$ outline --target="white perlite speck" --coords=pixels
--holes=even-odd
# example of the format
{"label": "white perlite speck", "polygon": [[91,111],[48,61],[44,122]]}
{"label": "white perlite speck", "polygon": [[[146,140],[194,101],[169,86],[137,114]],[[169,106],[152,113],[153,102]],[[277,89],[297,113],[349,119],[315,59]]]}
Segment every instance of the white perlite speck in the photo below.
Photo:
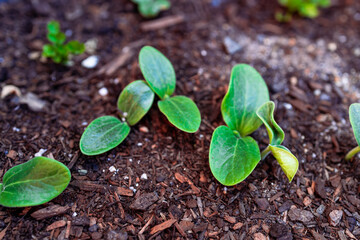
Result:
{"label": "white perlite speck", "polygon": [[116,168],[113,166],[112,165],[109,169],[109,170],[111,173],[116,172]]}
{"label": "white perlite speck", "polygon": [[97,63],[98,65],[99,60],[98,56],[91,56],[82,61],[81,65],[86,68],[90,69],[96,67]]}
{"label": "white perlite speck", "polygon": [[140,178],[140,179],[145,180],[149,179],[148,178],[146,173],[143,173]]}
{"label": "white perlite speck", "polygon": [[104,87],[103,86],[100,90],[99,88],[99,94],[102,96],[107,96],[108,94],[108,89]]}
{"label": "white perlite speck", "polygon": [[47,150],[48,149],[40,149],[36,154],[35,152],[35,157],[39,157],[43,155]]}

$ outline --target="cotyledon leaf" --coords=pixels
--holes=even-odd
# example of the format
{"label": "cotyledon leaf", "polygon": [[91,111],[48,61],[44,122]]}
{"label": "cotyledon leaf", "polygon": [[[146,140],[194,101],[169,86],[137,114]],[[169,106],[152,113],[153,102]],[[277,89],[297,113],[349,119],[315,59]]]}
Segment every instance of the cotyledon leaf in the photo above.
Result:
{"label": "cotyledon leaf", "polygon": [[299,164],[297,158],[285,147],[281,145],[269,145],[271,152],[278,162],[290,182],[291,182],[295,175],[298,169]]}
{"label": "cotyledon leaf", "polygon": [[69,169],[63,164],[55,160],[44,157],[35,157],[27,162],[16,166],[6,172],[3,178],[3,182],[1,185],[0,200],[0,204],[6,207],[23,207],[39,205],[47,202],[58,196],[59,194],[63,192],[70,182],[71,176]]}
{"label": "cotyledon leaf", "polygon": [[130,126],[132,126],[142,119],[143,116],[148,112],[152,105],[154,98],[155,94],[145,82],[141,80],[138,80],[131,83],[125,87],[119,96],[118,101],[118,109],[122,112],[121,117],[125,118]]}
{"label": "cotyledon leaf", "polygon": [[159,13],[161,11],[169,9],[171,4],[170,3],[168,0],[149,0],[145,1],[137,1],[138,3],[138,7],[140,14],[144,17],[149,18],[157,16]]}
{"label": "cotyledon leaf", "polygon": [[98,118],[91,122],[82,135],[80,141],[80,149],[83,154],[88,155],[96,155],[101,154],[107,151],[116,147],[126,138],[130,131],[130,128],[126,122],[121,122],[118,118],[111,116],[104,116]]}
{"label": "cotyledon leaf", "polygon": [[172,124],[181,130],[187,132],[191,133],[196,132],[199,128],[201,121],[201,117],[200,112],[196,105],[190,98],[183,96],[173,96],[175,97],[170,97],[160,101],[158,101],[158,105],[159,109],[167,118]]}
{"label": "cotyledon leaf", "polygon": [[260,160],[260,150],[255,140],[249,136],[244,138],[237,137],[231,129],[225,126],[219,126],[214,132],[211,141],[209,153],[209,160],[210,168],[215,178],[222,184],[227,186],[231,186],[239,183],[248,177],[254,169]]}
{"label": "cotyledon leaf", "polygon": [[274,115],[275,103],[271,101],[269,101],[262,105],[257,111],[257,115],[261,120],[264,124],[267,130],[269,137],[269,144],[274,145],[279,145],[283,142],[285,135],[283,131],[280,127],[276,122],[274,118]]}
{"label": "cotyledon leaf", "polygon": [[149,85],[152,90],[162,99],[166,96],[172,95],[175,90],[176,81],[176,77],[174,69],[171,63],[161,52],[154,48],[150,46],[145,46],[140,50],[139,57],[139,65],[145,79]]}
{"label": "cotyledon leaf", "polygon": [[266,102],[269,101],[269,93],[265,82],[259,73],[252,67],[246,64],[238,64],[233,67],[230,80],[229,89],[222,102],[221,109],[223,118],[227,125],[233,130],[237,130],[242,136],[246,136],[250,134],[260,127],[263,122],[257,117],[256,112],[259,107]]}
{"label": "cotyledon leaf", "polygon": [[359,146],[360,146],[360,103],[354,103],[350,106],[349,111],[349,115],[350,121],[354,134],[356,140]]}

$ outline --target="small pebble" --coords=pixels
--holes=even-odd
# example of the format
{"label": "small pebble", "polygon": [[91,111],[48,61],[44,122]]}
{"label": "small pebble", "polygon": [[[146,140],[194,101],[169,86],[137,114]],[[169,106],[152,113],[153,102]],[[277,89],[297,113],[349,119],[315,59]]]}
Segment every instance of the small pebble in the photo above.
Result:
{"label": "small pebble", "polygon": [[18,132],[20,132],[20,129],[16,127],[13,127],[13,131]]}
{"label": "small pebble", "polygon": [[332,43],[334,42],[328,44],[328,49],[332,52],[336,51],[337,50],[337,46],[336,43]]}
{"label": "small pebble", "polygon": [[337,226],[340,222],[342,218],[343,214],[343,211],[341,210],[334,210],[330,212],[329,217],[329,223],[333,226]]}
{"label": "small pebble", "polygon": [[94,68],[98,64],[99,60],[98,56],[92,55],[94,56],[91,56],[82,61],[81,65],[86,68],[90,69]]}
{"label": "small pebble", "polygon": [[116,168],[113,166],[112,165],[109,169],[109,170],[111,173],[116,172]]}
{"label": "small pebble", "polygon": [[99,90],[99,94],[102,96],[107,96],[108,94],[108,89],[104,87],[100,89]]}
{"label": "small pebble", "polygon": [[40,149],[36,154],[35,152],[35,157],[38,157],[43,155],[47,150],[48,149]]}
{"label": "small pebble", "polygon": [[360,57],[360,48],[355,48],[353,51],[353,52],[356,57]]}
{"label": "small pebble", "polygon": [[149,179],[148,178],[146,173],[143,173],[140,178],[140,179],[145,180]]}
{"label": "small pebble", "polygon": [[148,133],[149,131],[149,130],[146,126],[142,126],[139,128],[140,132]]}

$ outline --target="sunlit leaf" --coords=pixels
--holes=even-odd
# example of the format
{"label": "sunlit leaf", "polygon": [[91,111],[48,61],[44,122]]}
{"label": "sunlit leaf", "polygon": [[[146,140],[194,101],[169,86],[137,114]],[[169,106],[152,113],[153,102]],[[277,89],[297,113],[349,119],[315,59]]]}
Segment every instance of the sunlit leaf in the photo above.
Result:
{"label": "sunlit leaf", "polygon": [[359,146],[360,146],[360,103],[355,103],[351,105],[349,109],[349,115],[350,121],[354,134],[356,140]]}
{"label": "sunlit leaf", "polygon": [[86,129],[81,137],[80,142],[80,149],[83,154],[88,155],[96,155],[101,154],[107,151],[116,147],[126,138],[130,131],[130,127],[125,122],[121,122],[118,118],[110,116],[103,116],[92,121]]}
{"label": "sunlit leaf", "polygon": [[254,169],[260,160],[260,153],[259,148],[255,140],[250,137],[241,138],[236,136],[233,130],[225,126],[219,126],[214,132],[211,141],[209,153],[209,158],[210,168],[215,178],[224,185],[231,186],[239,183],[248,177]]}
{"label": "sunlit leaf", "polygon": [[63,192],[70,182],[71,176],[69,169],[63,164],[55,160],[43,157],[35,157],[27,162],[14,167],[6,172],[3,178],[3,184],[1,185],[0,200],[0,204],[6,207],[24,207],[38,205],[48,202]]}
{"label": "sunlit leaf", "polygon": [[275,106],[274,102],[270,101],[264,104],[257,110],[257,114],[264,124],[267,130],[269,137],[269,144],[274,145],[279,145],[283,142],[285,135],[283,131],[280,127],[276,122],[274,118],[274,112]]}
{"label": "sunlit leaf", "polygon": [[271,152],[278,162],[290,182],[292,181],[298,169],[299,164],[297,158],[285,147],[280,145],[274,146],[276,145],[269,145]]}
{"label": "sunlit leaf", "polygon": [[134,125],[142,119],[142,118],[148,111],[151,107],[154,99],[155,94],[145,82],[140,80],[138,80],[131,83],[124,88],[120,95],[118,99],[118,108],[123,114],[120,116],[125,118],[130,126]]}
{"label": "sunlit leaf", "polygon": [[172,124],[181,130],[187,132],[191,133],[196,132],[199,128],[201,121],[201,117],[200,112],[195,103],[191,99],[184,96],[175,96],[162,100],[158,102],[158,106],[160,110],[167,118]]}
{"label": "sunlit leaf", "polygon": [[257,109],[266,102],[269,101],[269,96],[268,89],[265,82],[259,73],[251,66],[244,64],[234,65],[232,70],[229,87],[228,91],[223,100],[221,107],[221,111],[225,122],[232,130],[236,130],[243,136],[249,135],[261,126],[262,122],[256,114]]}
{"label": "sunlit leaf", "polygon": [[145,79],[149,85],[152,90],[162,99],[166,96],[172,95],[175,89],[176,82],[176,78],[174,69],[171,63],[161,52],[154,48],[150,46],[146,46],[141,49],[139,56],[139,62],[141,70]]}

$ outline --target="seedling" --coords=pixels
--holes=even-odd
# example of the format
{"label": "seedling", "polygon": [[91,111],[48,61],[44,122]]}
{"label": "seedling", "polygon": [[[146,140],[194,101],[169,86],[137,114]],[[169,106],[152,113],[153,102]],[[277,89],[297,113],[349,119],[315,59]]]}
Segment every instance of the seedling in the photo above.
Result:
{"label": "seedling", "polygon": [[138,9],[141,15],[146,18],[151,18],[155,17],[162,11],[166,10],[170,8],[171,4],[169,1],[170,0],[131,0],[138,5]]}
{"label": "seedling", "polygon": [[293,13],[298,13],[300,16],[310,18],[314,18],[318,16],[319,14],[319,8],[325,8],[330,6],[331,2],[331,0],[278,0],[279,4],[287,8],[287,12],[284,14],[280,12],[277,12],[275,16],[276,20],[280,22],[287,22],[291,21]]}
{"label": "seedling", "polygon": [[3,182],[0,186],[0,205],[7,207],[25,207],[39,205],[47,202],[56,197],[65,190],[69,183],[71,178],[70,170],[63,164],[55,160],[44,157],[35,157],[27,162],[14,167],[8,170],[3,177]]}
{"label": "seedling", "polygon": [[77,55],[82,54],[85,50],[85,45],[77,41],[70,41],[65,44],[66,36],[63,32],[60,31],[60,24],[56,21],[50,21],[47,25],[48,35],[47,33],[47,38],[52,44],[47,44],[43,46],[43,51],[42,56],[50,58],[56,63],[62,64],[64,65],[68,64],[70,59],[71,55]]}
{"label": "seedling", "polygon": [[120,113],[121,120],[115,117],[109,116],[105,116],[98,118],[91,122],[84,132],[80,140],[80,150],[86,155],[98,155],[116,147],[126,138],[130,131],[130,127],[136,124],[148,112],[152,105],[156,93],[159,97],[158,106],[160,110],[174,126],[185,132],[192,133],[197,131],[201,122],[201,115],[195,103],[190,99],[184,96],[177,96],[171,97],[175,90],[176,80],[175,72],[171,63],[164,55],[154,48],[149,46],[145,46],[140,50],[139,59],[140,68],[146,81],[139,80],[135,81],[124,88],[119,97],[117,105]]}
{"label": "seedling", "polygon": [[[298,168],[298,162],[295,156],[291,154],[289,150],[280,145],[284,138],[284,133],[275,121],[273,115],[275,104],[269,100],[269,93],[265,82],[257,71],[249,65],[244,64],[240,64],[233,67],[228,91],[223,100],[221,107],[222,116],[227,126],[219,126],[214,132],[211,141],[209,153],[209,157],[210,169],[217,180],[224,185],[230,186],[238,184],[249,176],[261,159],[263,159],[271,152],[279,163],[289,180],[291,182]],[[261,154],[257,142],[249,135],[260,127],[264,123],[267,129],[269,137],[269,145]]]}
{"label": "seedling", "polygon": [[355,103],[351,105],[349,109],[349,115],[350,121],[354,134],[356,140],[358,145],[354,148],[345,156],[345,160],[349,160],[355,156],[356,154],[360,152],[360,103]]}

